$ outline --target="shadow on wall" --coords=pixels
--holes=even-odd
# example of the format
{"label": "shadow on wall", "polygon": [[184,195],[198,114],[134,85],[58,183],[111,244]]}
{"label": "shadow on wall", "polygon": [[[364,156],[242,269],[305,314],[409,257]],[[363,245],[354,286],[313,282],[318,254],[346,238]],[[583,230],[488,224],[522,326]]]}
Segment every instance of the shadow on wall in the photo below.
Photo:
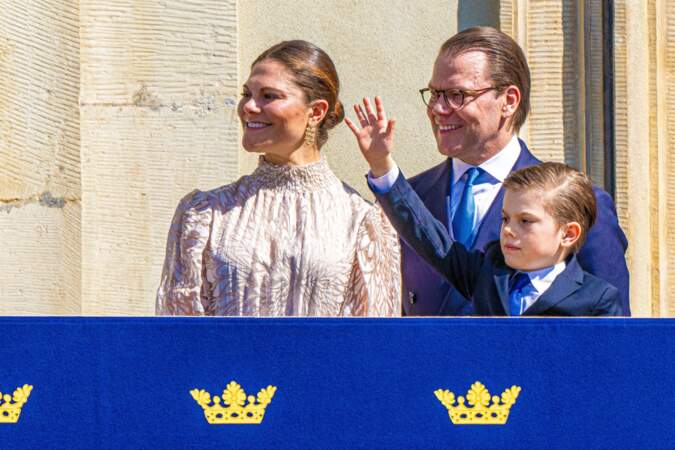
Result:
{"label": "shadow on wall", "polygon": [[[575,33],[564,33],[563,44],[563,55],[562,64],[563,70],[562,93],[563,105],[563,130],[580,130],[578,119],[578,102],[584,101],[580,95],[578,82],[578,44]],[[575,133],[564,133],[564,162],[580,170],[585,170],[581,166],[580,149],[582,137]],[[562,30],[577,30],[576,8],[563,9],[562,20]]]}
{"label": "shadow on wall", "polygon": [[457,26],[459,31],[475,26],[488,26],[500,28],[499,17],[500,7],[499,9],[500,0],[458,0],[457,17]]}

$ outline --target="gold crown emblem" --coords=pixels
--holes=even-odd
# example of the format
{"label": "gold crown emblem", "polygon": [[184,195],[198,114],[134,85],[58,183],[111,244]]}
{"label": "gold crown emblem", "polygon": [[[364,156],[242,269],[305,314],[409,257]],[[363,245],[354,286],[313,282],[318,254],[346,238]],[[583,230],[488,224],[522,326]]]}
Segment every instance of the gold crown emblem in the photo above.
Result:
{"label": "gold crown emblem", "polygon": [[476,381],[471,387],[467,393],[466,400],[470,406],[465,406],[465,398],[460,395],[457,399],[457,404],[455,404],[455,396],[451,391],[438,389],[434,392],[439,401],[448,409],[450,419],[454,425],[465,424],[505,424],[508,418],[511,406],[515,403],[521,389],[518,385],[507,389],[502,393],[501,398],[497,396],[492,396],[492,404],[490,404],[490,393],[482,383]]}
{"label": "gold crown emblem", "polygon": [[16,423],[18,422],[22,407],[26,402],[33,388],[33,386],[27,384],[22,387],[17,388],[12,395],[0,393],[0,397],[3,401],[0,405],[0,423]]}
{"label": "gold crown emblem", "polygon": [[260,424],[263,419],[266,407],[270,402],[275,393],[277,388],[271,385],[266,388],[261,389],[255,398],[253,395],[247,397],[245,392],[237,382],[231,381],[223,392],[222,400],[226,406],[220,405],[221,399],[217,396],[213,396],[213,403],[211,406],[211,395],[204,390],[194,389],[189,392],[195,400],[204,410],[205,417],[209,424]]}

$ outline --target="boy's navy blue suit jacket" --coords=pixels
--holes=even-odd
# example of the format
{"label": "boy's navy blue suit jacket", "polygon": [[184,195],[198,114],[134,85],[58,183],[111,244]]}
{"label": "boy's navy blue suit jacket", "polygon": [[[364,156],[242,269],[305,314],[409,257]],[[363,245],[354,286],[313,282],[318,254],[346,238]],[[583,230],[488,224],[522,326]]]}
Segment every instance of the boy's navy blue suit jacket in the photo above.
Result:
{"label": "boy's navy blue suit jacket", "polygon": [[[467,249],[461,244],[454,242],[443,224],[433,217],[401,173],[392,189],[386,194],[375,194],[392,224],[404,240],[439,273],[448,279],[463,296],[471,299],[477,315],[502,316],[509,315],[509,281],[515,270],[506,265],[498,240],[486,245],[485,251]],[[567,259],[565,270],[559,274],[551,285],[522,315],[529,316],[618,316],[622,315],[619,292],[614,286],[584,271],[578,263],[576,255]]]}
{"label": "boy's navy blue suit jacket", "polygon": [[[623,315],[630,316],[629,295],[629,276],[624,255],[627,247],[627,240],[619,225],[614,204],[608,193],[595,186],[598,216],[596,222],[589,232],[587,240],[577,255],[577,261],[583,269],[615,286],[619,291]],[[472,304],[437,273],[407,245],[402,241],[403,273],[404,284],[407,294],[404,298],[404,315],[469,315],[475,313]],[[452,169],[452,159],[447,160],[411,178],[410,184],[434,217],[447,224],[446,198],[448,194]],[[501,209],[504,192],[502,187],[481,223],[474,241],[470,249],[485,250],[488,243],[499,239],[501,220]],[[521,148],[519,157],[511,170],[515,171],[542,162],[533,156],[523,141],[519,140]],[[452,230],[448,231],[452,238]]]}

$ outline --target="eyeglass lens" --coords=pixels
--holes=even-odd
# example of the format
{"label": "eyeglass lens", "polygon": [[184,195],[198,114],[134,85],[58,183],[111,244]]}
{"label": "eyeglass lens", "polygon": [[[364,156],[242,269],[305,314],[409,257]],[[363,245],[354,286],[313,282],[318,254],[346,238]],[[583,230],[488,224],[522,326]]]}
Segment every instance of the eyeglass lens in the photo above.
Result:
{"label": "eyeglass lens", "polygon": [[443,97],[446,105],[453,108],[459,108],[463,105],[464,99],[464,93],[461,91],[445,91],[425,90],[422,94],[424,103],[428,106],[432,106],[438,101],[439,97]]}

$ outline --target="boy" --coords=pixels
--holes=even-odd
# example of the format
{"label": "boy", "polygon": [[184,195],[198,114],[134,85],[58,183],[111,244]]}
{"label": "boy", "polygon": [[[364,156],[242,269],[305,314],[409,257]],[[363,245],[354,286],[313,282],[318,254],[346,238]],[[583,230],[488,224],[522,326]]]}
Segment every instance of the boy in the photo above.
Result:
{"label": "boy", "polygon": [[444,225],[434,218],[401,174],[387,194],[376,194],[385,212],[403,239],[435,269],[444,276],[465,296],[473,301],[476,315],[621,316],[620,300],[617,289],[608,283],[582,270],[575,256],[596,216],[595,196],[590,180],[583,174],[563,164],[547,162],[512,173],[504,182],[503,218],[500,241],[488,245],[484,252],[468,250],[451,239]]}

